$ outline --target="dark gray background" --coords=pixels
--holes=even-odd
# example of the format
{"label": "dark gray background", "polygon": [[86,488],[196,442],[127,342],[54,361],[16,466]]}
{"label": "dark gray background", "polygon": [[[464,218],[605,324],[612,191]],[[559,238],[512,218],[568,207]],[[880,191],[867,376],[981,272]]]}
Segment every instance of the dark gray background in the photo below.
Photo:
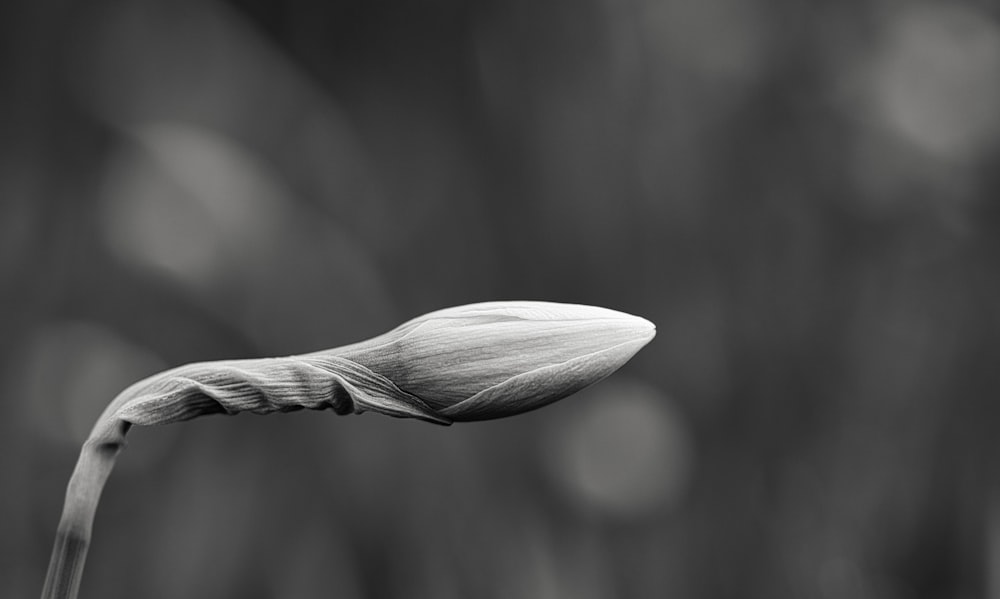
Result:
{"label": "dark gray background", "polygon": [[521,0],[498,2],[46,2],[5,2],[0,14],[0,257],[0,481],[0,596],[32,597],[40,590],[66,483],[80,443],[103,406],[127,384],[166,367],[196,360],[298,353],[362,340],[433,308],[491,299],[541,299],[601,305],[644,316],[658,324],[658,337],[617,375],[575,398],[511,420],[442,428],[372,416],[338,418],[328,413],[207,419],[133,432],[99,510],[82,597],[477,598],[980,597],[999,593],[1000,515],[994,466],[1000,300],[996,161],[1000,114],[1000,28],[996,3],[820,2],[713,0]]}

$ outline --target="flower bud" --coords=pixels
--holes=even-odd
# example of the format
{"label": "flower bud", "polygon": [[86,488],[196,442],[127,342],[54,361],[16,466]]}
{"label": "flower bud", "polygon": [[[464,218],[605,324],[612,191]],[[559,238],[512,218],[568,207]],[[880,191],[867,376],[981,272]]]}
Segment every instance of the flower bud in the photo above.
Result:
{"label": "flower bud", "polygon": [[577,305],[524,301],[482,303],[441,310],[421,316],[371,340],[340,348],[287,357],[195,363],[168,370],[130,386],[110,404],[91,433],[91,442],[118,446],[129,426],[166,424],[209,414],[268,413],[308,409],[331,409],[340,414],[373,411],[396,417],[417,418],[441,424],[505,417],[544,406],[602,379],[623,365],[656,334],[654,326],[647,320],[607,309]]}
{"label": "flower bud", "polygon": [[339,414],[374,411],[393,416],[418,418],[442,424],[503,417],[534,409],[562,398],[613,373],[655,336],[655,327],[646,320],[608,309],[540,302],[491,302],[441,310],[416,318],[372,340],[340,348],[296,356],[194,363],[175,368],[137,382],[120,393],[107,407],[84,444],[69,485],[42,597],[75,597],[101,491],[132,426],[168,424],[210,414],[268,413],[310,409],[331,409]]}
{"label": "flower bud", "polygon": [[435,311],[412,320],[383,335],[369,341],[333,351],[336,355],[354,362],[393,382],[399,389],[420,399],[436,414],[457,422],[505,417],[544,406],[605,378],[624,364],[655,336],[655,325],[644,319],[612,310],[589,306],[528,301],[481,303]]}

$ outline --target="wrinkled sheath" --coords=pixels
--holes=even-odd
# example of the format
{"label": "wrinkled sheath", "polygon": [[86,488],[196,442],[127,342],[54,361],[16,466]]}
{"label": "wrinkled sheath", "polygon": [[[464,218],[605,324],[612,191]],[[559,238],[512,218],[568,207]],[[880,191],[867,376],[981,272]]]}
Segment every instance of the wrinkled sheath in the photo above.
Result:
{"label": "wrinkled sheath", "polygon": [[419,398],[398,388],[392,381],[351,360],[326,354],[312,354],[303,356],[196,363],[183,366],[146,379],[125,390],[109,407],[107,415],[130,424],[143,425],[166,424],[209,414],[250,412],[260,414],[308,409],[330,409],[339,414],[373,411],[393,416],[418,418],[441,424],[450,424],[451,420],[439,414]]}

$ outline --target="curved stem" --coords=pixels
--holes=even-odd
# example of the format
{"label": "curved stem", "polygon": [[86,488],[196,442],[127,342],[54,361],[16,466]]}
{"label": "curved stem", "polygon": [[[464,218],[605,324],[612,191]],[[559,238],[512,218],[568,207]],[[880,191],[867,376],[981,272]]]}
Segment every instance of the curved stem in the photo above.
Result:
{"label": "curved stem", "polygon": [[42,599],[76,599],[91,535],[93,520],[102,490],[122,445],[120,441],[108,442],[85,442],[68,485],[64,507],[42,593]]}
{"label": "curved stem", "polygon": [[354,362],[334,355],[332,351],[296,357],[224,361],[189,364],[150,377],[131,386],[116,397],[98,420],[83,448],[68,485],[65,502],[42,594],[42,599],[76,599],[81,579],[95,514],[102,490],[132,425],[155,425],[181,421],[208,414],[249,412],[263,414],[304,409],[332,409],[339,414],[369,410],[400,417],[414,417],[441,424],[450,424],[451,420],[436,413],[420,399],[401,390],[391,381]]}

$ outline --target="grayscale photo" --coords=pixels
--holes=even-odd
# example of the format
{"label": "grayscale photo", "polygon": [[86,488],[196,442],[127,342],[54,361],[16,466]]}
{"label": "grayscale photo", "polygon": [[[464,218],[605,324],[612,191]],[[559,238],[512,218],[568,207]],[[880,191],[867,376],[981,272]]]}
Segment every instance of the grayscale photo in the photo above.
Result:
{"label": "grayscale photo", "polygon": [[550,0],[458,1],[103,0],[78,2],[11,0],[0,10],[0,597],[53,599],[1000,599],[1000,368],[1000,137],[1000,3],[987,1]]}

